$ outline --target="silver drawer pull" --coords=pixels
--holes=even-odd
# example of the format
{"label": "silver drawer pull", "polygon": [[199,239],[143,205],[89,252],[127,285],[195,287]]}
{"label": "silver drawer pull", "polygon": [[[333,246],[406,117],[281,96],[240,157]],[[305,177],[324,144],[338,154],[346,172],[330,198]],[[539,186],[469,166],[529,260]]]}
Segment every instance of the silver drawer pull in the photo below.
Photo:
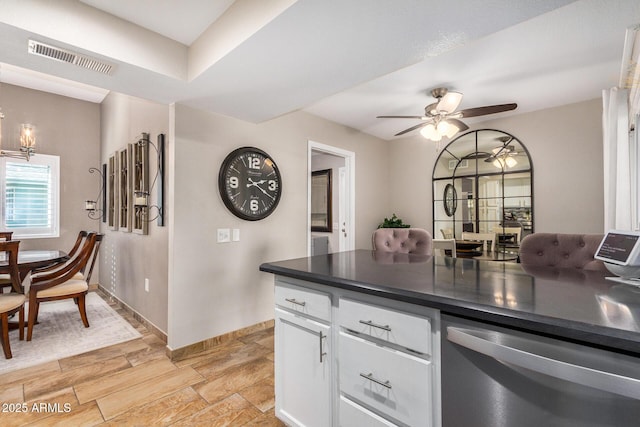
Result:
{"label": "silver drawer pull", "polygon": [[319,335],[320,351],[320,363],[323,363],[323,357],[327,355],[327,353],[323,351],[323,342],[322,340],[328,336],[322,334],[322,331],[319,331]]}
{"label": "silver drawer pull", "polygon": [[359,322],[362,324],[387,331],[391,332],[391,329],[389,325],[380,325],[376,324],[371,321],[366,321],[360,320]]}
{"label": "silver drawer pull", "polygon": [[366,379],[382,386],[388,389],[391,389],[392,387],[389,381],[384,381],[384,382],[373,377],[373,374],[371,373],[368,374],[360,373],[360,376]]}
{"label": "silver drawer pull", "polygon": [[295,299],[289,299],[285,298],[285,301],[304,307],[306,304],[306,302],[302,301],[303,302],[298,301]]}

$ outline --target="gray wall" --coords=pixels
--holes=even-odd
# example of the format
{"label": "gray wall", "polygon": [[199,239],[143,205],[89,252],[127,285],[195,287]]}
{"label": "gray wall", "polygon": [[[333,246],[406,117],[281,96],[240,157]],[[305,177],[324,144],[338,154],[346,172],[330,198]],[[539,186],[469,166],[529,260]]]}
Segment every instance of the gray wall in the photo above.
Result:
{"label": "gray wall", "polygon": [[[169,347],[173,349],[268,320],[273,319],[273,276],[257,269],[262,262],[307,256],[307,148],[309,140],[356,152],[356,248],[370,248],[371,233],[386,212],[389,180],[387,164],[388,144],[384,141],[305,113],[294,113],[260,124],[254,124],[177,105],[175,109],[175,141],[171,146],[173,160],[169,172],[171,201],[169,275]],[[239,146],[255,146],[264,150],[274,158],[282,174],[283,190],[280,202],[274,213],[265,219],[257,222],[243,221],[231,214],[224,206],[218,192],[217,177],[220,165],[227,154]],[[240,242],[216,243],[217,228],[240,228]]]}
{"label": "gray wall", "polygon": [[[2,122],[2,148],[15,150],[19,148],[19,127],[21,123],[30,123],[36,126],[36,153],[55,155],[60,156],[60,238],[22,239],[20,249],[58,249],[69,251],[73,245],[80,230],[97,230],[100,222],[89,219],[84,208],[84,200],[96,198],[102,182],[98,175],[89,173],[89,167],[100,167],[100,105],[93,103],[3,83],[0,92],[0,106],[5,117]],[[98,274],[95,270],[91,282],[98,282]]]}
{"label": "gray wall", "polygon": [[[102,222],[102,231],[106,236],[101,252],[100,284],[161,330],[167,332],[168,265],[168,227],[159,227],[155,220],[149,223],[149,235],[143,235],[120,231],[111,230]],[[102,144],[101,151],[102,163],[106,163],[108,158],[117,151],[125,148],[127,143],[134,143],[142,132],[149,132],[151,141],[156,143],[158,133],[169,134],[169,107],[167,106],[111,92],[102,103]],[[149,151],[150,163],[150,180],[152,181],[157,168],[156,151],[151,147]],[[155,187],[151,192],[150,205],[158,203]],[[149,279],[149,293],[144,290],[145,278]],[[157,211],[152,209],[149,217],[154,217]]]}
{"label": "gray wall", "polygon": [[[600,99],[588,101],[474,124],[471,129],[491,128],[505,131],[517,137],[529,150],[534,170],[534,211],[536,232],[603,233],[604,212],[602,142],[602,108]],[[417,136],[395,141],[390,152],[391,185],[390,206],[406,223],[432,231],[432,193],[431,178],[435,161],[438,155],[434,143]]]}

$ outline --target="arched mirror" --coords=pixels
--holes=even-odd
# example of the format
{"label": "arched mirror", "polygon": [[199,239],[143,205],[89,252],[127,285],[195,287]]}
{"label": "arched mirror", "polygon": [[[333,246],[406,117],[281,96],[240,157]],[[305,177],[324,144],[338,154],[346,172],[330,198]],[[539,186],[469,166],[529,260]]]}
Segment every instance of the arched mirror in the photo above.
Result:
{"label": "arched mirror", "polygon": [[451,141],[441,152],[433,169],[433,235],[437,238],[454,238],[461,240],[463,232],[484,233],[491,233],[495,235],[494,248],[517,247],[523,237],[533,232],[534,227],[533,206],[533,169],[531,159],[525,145],[514,136],[499,130],[482,129],[469,132]]}

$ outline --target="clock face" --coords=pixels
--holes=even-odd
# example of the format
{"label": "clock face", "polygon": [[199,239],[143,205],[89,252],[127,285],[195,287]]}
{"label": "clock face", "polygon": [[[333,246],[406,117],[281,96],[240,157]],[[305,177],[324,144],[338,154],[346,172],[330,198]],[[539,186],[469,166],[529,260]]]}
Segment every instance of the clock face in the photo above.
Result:
{"label": "clock face", "polygon": [[445,187],[443,196],[445,213],[450,217],[454,215],[457,208],[457,194],[455,189],[452,184],[447,184]]}
{"label": "clock face", "polygon": [[218,180],[220,194],[225,205],[232,213],[240,218],[251,221],[263,219],[272,213],[279,202],[282,190],[280,173],[275,163],[268,154],[261,150],[253,147],[242,147],[231,152],[224,160],[220,169]]}

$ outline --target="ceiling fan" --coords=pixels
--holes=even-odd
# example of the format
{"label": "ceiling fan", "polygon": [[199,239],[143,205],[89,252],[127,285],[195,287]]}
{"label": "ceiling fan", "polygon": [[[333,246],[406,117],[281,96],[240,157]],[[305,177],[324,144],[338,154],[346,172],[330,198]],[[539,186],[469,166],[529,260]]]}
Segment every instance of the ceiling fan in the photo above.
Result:
{"label": "ceiling fan", "polygon": [[515,138],[511,136],[503,136],[496,139],[502,143],[502,145],[492,149],[492,153],[484,161],[488,163],[491,163],[499,169],[513,168],[518,162],[514,157],[522,153],[517,152],[515,147],[511,143]]}
{"label": "ceiling fan", "polygon": [[419,119],[423,122],[395,134],[396,137],[417,129],[422,128],[421,133],[425,138],[438,141],[444,136],[451,137],[457,133],[468,129],[468,126],[458,119],[464,118],[480,116],[513,110],[517,108],[517,103],[504,104],[472,108],[456,111],[462,100],[463,95],[459,92],[450,91],[445,88],[436,88],[431,90],[431,94],[437,101],[426,106],[424,111],[424,115],[418,116],[377,116],[377,118],[394,118]]}

